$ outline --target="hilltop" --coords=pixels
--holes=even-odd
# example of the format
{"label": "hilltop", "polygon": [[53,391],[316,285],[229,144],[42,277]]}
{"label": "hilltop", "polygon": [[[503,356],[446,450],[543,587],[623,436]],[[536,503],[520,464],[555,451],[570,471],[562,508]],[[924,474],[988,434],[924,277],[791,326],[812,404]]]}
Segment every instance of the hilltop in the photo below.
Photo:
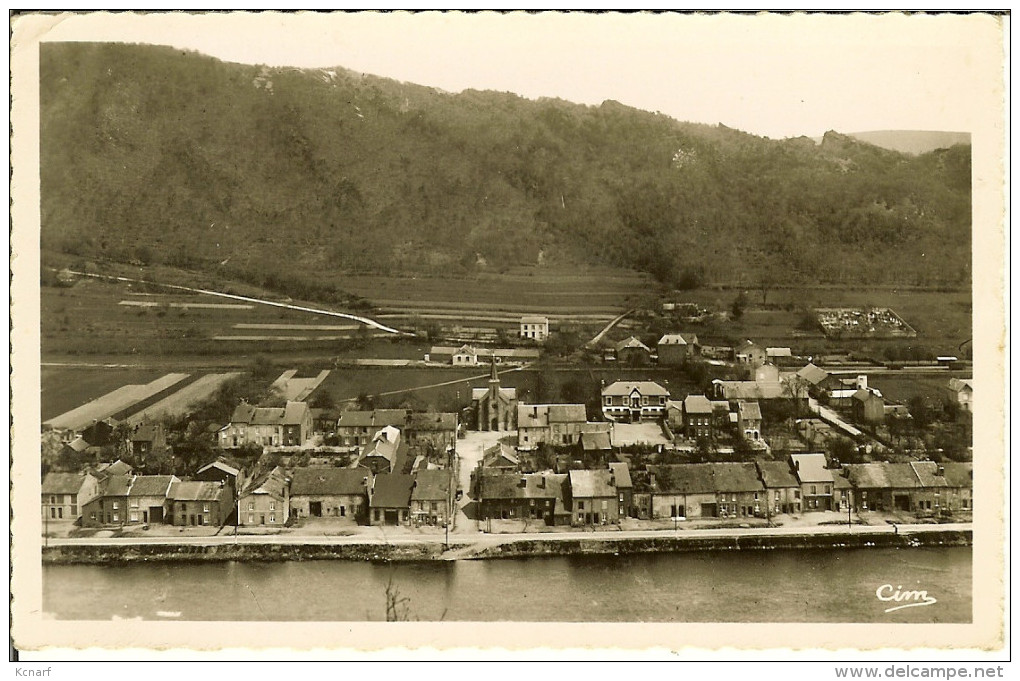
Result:
{"label": "hilltop", "polygon": [[42,245],[46,249],[89,258],[189,268],[279,289],[298,279],[319,283],[341,273],[468,275],[520,265],[605,265],[646,271],[670,286],[693,287],[707,281],[969,286],[971,245],[970,146],[958,145],[914,156],[891,151],[831,131],[818,146],[808,139],[770,140],[725,127],[686,123],[610,101],[596,107],[487,91],[452,93],[345,70],[274,68],[228,63],[166,47],[117,44],[47,43],[40,46]]}
{"label": "hilltop", "polygon": [[958,145],[970,145],[971,138],[970,133],[943,131],[897,130],[886,130],[848,133],[854,138],[886,149],[911,154],[921,154]]}

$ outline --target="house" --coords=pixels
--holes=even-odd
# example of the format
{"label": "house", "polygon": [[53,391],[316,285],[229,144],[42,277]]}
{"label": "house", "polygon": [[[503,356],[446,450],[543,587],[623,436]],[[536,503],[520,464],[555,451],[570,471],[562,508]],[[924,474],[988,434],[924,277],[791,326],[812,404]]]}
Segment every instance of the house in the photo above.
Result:
{"label": "house", "polygon": [[114,425],[108,420],[96,420],[81,432],[81,438],[87,442],[90,446],[101,447],[115,443],[114,432]]}
{"label": "house", "polygon": [[447,453],[453,452],[456,446],[458,429],[458,417],[457,413],[422,412],[407,412],[401,435],[411,452],[424,454],[428,457],[449,464]]}
{"label": "house", "polygon": [[95,496],[82,506],[82,527],[93,527],[107,525],[122,525],[126,522],[128,495],[132,479],[130,474],[111,474],[100,479],[97,488]]}
{"label": "house", "polygon": [[155,524],[168,522],[171,508],[170,499],[170,492],[173,485],[179,482],[178,477],[171,475],[153,475],[149,476],[136,476],[132,481],[127,496],[127,523]]}
{"label": "house", "polygon": [[656,347],[657,351],[658,363],[662,365],[678,366],[683,364],[689,359],[700,355],[701,347],[695,334],[664,334],[659,340]]}
{"label": "house", "polygon": [[583,426],[587,421],[585,404],[543,404],[539,405],[517,404],[518,448],[523,449],[534,449],[544,443],[555,445],[569,445],[577,442]]}
{"label": "house", "polygon": [[290,481],[283,468],[277,466],[268,472],[255,478],[240,495],[238,505],[240,515],[239,524],[246,526],[282,526],[289,520],[289,507]]}
{"label": "house", "polygon": [[705,395],[687,395],[680,404],[682,413],[680,427],[685,437],[692,440],[703,439],[710,439],[714,436],[713,421],[713,407],[711,402]]}
{"label": "house", "polygon": [[335,434],[337,424],[340,414],[339,410],[328,408],[310,408],[312,419],[312,430],[313,434],[324,435],[330,435]]}
{"label": "house", "polygon": [[229,483],[235,490],[239,488],[241,482],[242,474],[240,467],[233,465],[224,458],[221,457],[216,460],[205,465],[198,469],[194,476],[194,480],[205,481],[222,482]]}
{"label": "house", "polygon": [[298,518],[323,518],[346,519],[353,523],[367,520],[368,510],[368,490],[371,486],[373,474],[363,468],[303,467],[293,470],[290,491],[290,503],[291,513]]}
{"label": "house", "polygon": [[857,423],[878,424],[883,423],[885,416],[885,405],[883,397],[878,390],[867,388],[861,388],[852,395],[852,406],[853,418]]}
{"label": "house", "polygon": [[451,362],[454,366],[474,366],[478,364],[478,352],[472,346],[464,345],[452,353]]}
{"label": "house", "polygon": [[766,347],[765,349],[767,361],[773,362],[781,359],[782,358],[792,358],[792,350],[788,347]]}
{"label": "house", "polygon": [[531,474],[483,473],[478,480],[479,517],[483,519],[542,520],[548,525],[570,525],[571,516],[568,504],[567,475],[550,473]]}
{"label": "house", "polygon": [[847,464],[842,467],[855,492],[855,508],[856,512],[867,511],[912,511],[914,506],[913,497],[920,482],[913,468],[907,463],[876,462],[864,464]]}
{"label": "house", "polygon": [[472,388],[472,410],[475,417],[476,430],[483,431],[505,431],[517,429],[517,391],[514,387],[501,388],[495,361],[492,361],[488,388]]}
{"label": "house", "polygon": [[41,489],[42,513],[44,519],[57,520],[69,520],[73,521],[78,518],[83,505],[95,497],[98,491],[99,479],[88,473],[66,473],[52,472],[47,474],[43,480]]}
{"label": "house", "polygon": [[633,366],[638,365],[645,365],[650,362],[651,354],[651,349],[634,336],[628,338],[619,342],[614,345],[614,355],[617,361]]}
{"label": "house", "polygon": [[683,433],[684,424],[683,401],[677,400],[668,400],[666,401],[665,420],[666,424],[674,435],[676,437]]}
{"label": "house", "polygon": [[801,488],[804,512],[833,510],[833,473],[827,466],[825,455],[821,453],[790,454],[790,461]]}
{"label": "house", "polygon": [[148,455],[155,452],[161,452],[166,449],[166,436],[160,423],[143,423],[135,426],[128,438],[132,455],[136,461],[144,462]]}
{"label": "house", "polygon": [[740,401],[737,406],[737,426],[739,435],[745,439],[752,442],[758,442],[761,438],[762,417],[759,404],[751,401]]}
{"label": "house", "polygon": [[973,512],[973,463],[951,462],[942,463],[943,472],[942,476],[945,481],[945,499],[941,505],[950,512]]}
{"label": "house", "polygon": [[767,356],[765,349],[749,340],[744,340],[737,345],[733,350],[736,363],[756,367],[765,363]]}
{"label": "house", "polygon": [[615,475],[612,469],[602,470],[571,470],[568,474],[568,482],[572,509],[571,524],[575,526],[615,524],[619,522],[620,512],[618,493],[615,483]]}
{"label": "house", "polygon": [[603,415],[609,420],[627,422],[639,422],[644,419],[656,419],[664,417],[669,393],[667,389],[653,382],[647,381],[617,381],[601,389]]}
{"label": "house", "polygon": [[712,464],[676,464],[648,466],[650,490],[650,518],[655,519],[669,518],[680,519],[704,517],[715,517],[717,513],[717,501]]}
{"label": "house", "polygon": [[799,514],[801,510],[801,495],[800,484],[787,461],[768,461],[758,460],[756,465],[765,490],[769,515],[786,514]]}
{"label": "house", "polygon": [[512,363],[519,364],[540,359],[541,351],[536,348],[489,348],[464,345],[459,347],[447,346],[432,346],[426,357],[426,361],[435,362],[447,362],[455,366],[474,366],[494,361],[498,363]]}
{"label": "house", "polygon": [[973,379],[967,379],[951,378],[948,382],[946,389],[951,399],[959,406],[962,411],[973,412]]}
{"label": "house", "polygon": [[845,408],[851,408],[854,396],[860,389],[868,390],[867,375],[859,375],[855,377],[835,376],[831,382],[829,388],[823,395],[830,405],[834,407]]}
{"label": "house", "polygon": [[401,437],[401,432],[393,426],[386,426],[378,431],[370,442],[362,450],[358,457],[357,464],[362,467],[367,468],[375,475],[383,473],[403,473],[409,460],[408,449]]}
{"label": "house", "polygon": [[756,368],[756,380],[736,381],[717,379],[712,380],[712,391],[715,398],[729,401],[785,399],[794,397],[779,379],[777,373],[775,380],[772,380],[772,373],[769,369],[775,369],[770,365],[762,365]]}
{"label": "house", "polygon": [[411,494],[410,508],[412,522],[417,525],[423,525],[446,526],[455,510],[452,494],[452,480],[453,468],[448,469],[420,470],[414,476],[414,483]]}
{"label": "house", "polygon": [[407,418],[407,411],[400,409],[381,409],[369,411],[348,411],[340,413],[336,426],[336,432],[341,446],[360,447],[366,446],[379,429],[389,426],[396,427],[403,427]]}
{"label": "house", "polygon": [[541,316],[522,316],[520,320],[520,337],[524,339],[529,339],[538,342],[543,342],[548,338],[549,332],[549,321],[547,317]]}
{"label": "house", "polygon": [[237,448],[245,445],[268,446],[301,446],[311,436],[313,427],[311,410],[305,402],[288,401],[285,407],[256,407],[245,402],[238,405],[231,417],[230,423],[219,432],[219,443],[222,448]]}
{"label": "house", "polygon": [[520,461],[515,450],[507,444],[500,442],[483,451],[483,455],[480,464],[482,468],[508,472],[517,470],[520,464]]}
{"label": "house", "polygon": [[717,497],[717,517],[761,517],[766,515],[766,503],[765,488],[758,475],[757,469],[754,463],[713,463],[713,480]]}
{"label": "house", "polygon": [[[167,518],[174,526],[203,526],[222,527],[236,511],[233,489],[229,484],[213,481],[179,481],[172,484],[170,491],[170,511]],[[278,513],[272,511],[269,517],[278,517]]]}
{"label": "house", "polygon": [[593,431],[583,430],[578,437],[578,441],[583,451],[592,452],[598,451],[603,452],[611,451],[612,447],[612,432],[604,430]]}
{"label": "house", "polygon": [[128,475],[132,473],[134,467],[119,459],[112,463],[99,463],[93,470],[94,474],[100,478],[112,476]]}
{"label": "house", "polygon": [[411,497],[414,484],[414,476],[399,473],[382,473],[375,476],[369,491],[369,523],[374,526],[383,525],[408,525],[410,521],[410,513]]}
{"label": "house", "polygon": [[621,517],[630,516],[637,517],[637,512],[634,507],[633,492],[633,484],[628,464],[624,462],[612,462],[607,464],[613,475],[613,482],[616,488],[618,495],[619,513]]}

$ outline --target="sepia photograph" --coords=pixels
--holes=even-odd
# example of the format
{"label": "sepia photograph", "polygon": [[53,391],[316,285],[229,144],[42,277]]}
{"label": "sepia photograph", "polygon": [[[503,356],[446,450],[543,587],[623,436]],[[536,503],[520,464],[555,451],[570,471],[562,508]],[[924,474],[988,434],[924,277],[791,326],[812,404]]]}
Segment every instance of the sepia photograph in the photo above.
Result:
{"label": "sepia photograph", "polygon": [[1006,609],[1005,171],[1008,16],[992,14],[272,12],[12,14],[12,650],[78,649],[467,648],[977,650],[1000,650]]}

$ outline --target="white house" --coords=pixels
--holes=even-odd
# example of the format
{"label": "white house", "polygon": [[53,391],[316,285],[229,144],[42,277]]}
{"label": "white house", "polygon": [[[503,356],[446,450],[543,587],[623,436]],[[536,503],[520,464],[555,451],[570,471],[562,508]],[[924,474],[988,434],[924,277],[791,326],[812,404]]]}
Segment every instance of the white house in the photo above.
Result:
{"label": "white house", "polygon": [[534,340],[537,342],[542,342],[546,340],[549,334],[549,321],[547,317],[541,316],[522,316],[520,322],[520,337],[526,339]]}

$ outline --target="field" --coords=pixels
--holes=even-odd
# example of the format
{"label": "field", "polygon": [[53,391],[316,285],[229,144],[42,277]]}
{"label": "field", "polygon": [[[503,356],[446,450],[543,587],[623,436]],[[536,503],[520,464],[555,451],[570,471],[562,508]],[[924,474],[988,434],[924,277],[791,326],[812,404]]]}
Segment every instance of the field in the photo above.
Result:
{"label": "field", "polygon": [[179,417],[187,415],[192,408],[215,393],[223,383],[241,375],[238,371],[228,373],[205,374],[187,385],[142,410],[135,413],[126,419],[127,425],[133,425],[146,420],[155,421],[165,417]]}
{"label": "field", "polygon": [[922,376],[902,374],[884,374],[869,376],[869,386],[879,389],[888,400],[906,404],[913,397],[920,396],[940,401],[946,396],[945,388],[952,377],[963,377],[970,376],[955,372],[942,375],[934,376]]}
{"label": "field", "polygon": [[146,368],[89,368],[42,366],[41,371],[41,420],[46,421],[85,404],[114,390],[126,385],[147,383],[163,375],[164,371]]}
{"label": "field", "polygon": [[123,385],[108,393],[47,420],[44,424],[56,429],[65,429],[78,430],[87,426],[94,421],[112,417],[121,420],[132,412],[135,406],[166,391],[188,378],[188,374],[180,373],[169,373],[146,384],[137,384]]}

